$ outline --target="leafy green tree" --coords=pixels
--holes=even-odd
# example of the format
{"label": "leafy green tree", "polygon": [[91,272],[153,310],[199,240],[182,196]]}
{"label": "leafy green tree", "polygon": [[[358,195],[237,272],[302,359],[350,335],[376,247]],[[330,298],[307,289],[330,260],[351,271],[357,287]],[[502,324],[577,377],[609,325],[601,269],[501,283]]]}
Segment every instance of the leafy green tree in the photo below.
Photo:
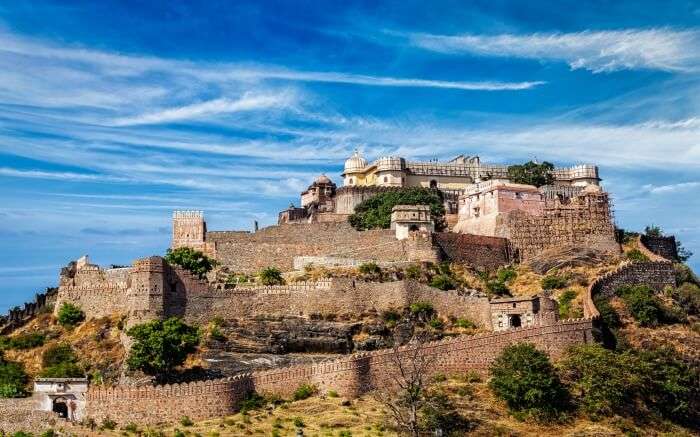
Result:
{"label": "leafy green tree", "polygon": [[507,403],[508,407],[520,417],[532,417],[538,419],[556,419],[568,406],[568,395],[548,357],[545,353],[537,350],[533,344],[525,343],[520,343],[506,347],[492,364],[490,370],[492,377],[489,383],[490,387],[496,395]]}
{"label": "leafy green tree", "polygon": [[452,290],[456,288],[455,280],[450,276],[446,274],[440,274],[435,276],[431,279],[430,286],[437,288],[441,290]]}
{"label": "leafy green tree", "polygon": [[541,279],[541,287],[545,290],[560,289],[566,287],[568,282],[566,278],[562,276],[555,274],[550,274]]}
{"label": "leafy green tree", "polygon": [[285,283],[284,279],[280,270],[274,267],[268,267],[258,272],[258,277],[260,281],[263,285],[281,285]]}
{"label": "leafy green tree", "polygon": [[506,283],[513,280],[517,277],[517,273],[514,267],[510,266],[506,267],[499,267],[497,271],[497,280],[503,283]]}
{"label": "leafy green tree", "polygon": [[577,291],[569,289],[563,292],[558,301],[558,306],[559,314],[560,318],[570,318],[574,316],[579,316],[573,310],[572,304],[574,300],[577,296]]}
{"label": "leafy green tree", "polygon": [[128,330],[127,334],[135,340],[131,348],[127,362],[130,369],[139,370],[151,375],[164,376],[183,363],[189,354],[195,351],[200,339],[200,334],[197,328],[185,324],[181,319],[173,317],[165,320],[155,320],[135,326]]}
{"label": "leafy green tree", "polygon": [[0,355],[0,398],[7,398],[20,397],[25,394],[25,387],[28,381],[28,377],[24,370],[23,366],[19,363],[8,361],[4,359],[2,355]]}
{"label": "leafy green tree", "polygon": [[657,326],[660,323],[663,313],[661,305],[657,298],[655,297],[652,289],[645,285],[640,285],[636,286],[629,286],[621,287],[617,290],[617,294],[621,296],[631,314],[641,327]]}
{"label": "leafy green tree", "polygon": [[46,349],[42,355],[42,367],[41,376],[51,378],[60,378],[83,377],[85,373],[78,363],[78,359],[72,348],[69,344],[62,343],[53,345]]}
{"label": "leafy green tree", "polygon": [[187,270],[197,275],[201,278],[203,277],[217,265],[216,261],[210,258],[200,251],[198,251],[188,247],[181,247],[173,250],[169,248],[164,259],[170,264],[178,265]]}
{"label": "leafy green tree", "polygon": [[74,327],[85,319],[85,315],[83,311],[77,306],[68,302],[63,303],[58,312],[58,322],[63,326],[69,328]]}
{"label": "leafy green tree", "polygon": [[546,161],[540,164],[530,161],[524,164],[509,166],[507,170],[509,180],[515,183],[531,185],[538,187],[545,185],[551,185],[554,181],[554,177],[553,173],[554,169],[554,165]]}
{"label": "leafy green tree", "polygon": [[363,201],[355,207],[355,212],[348,219],[350,224],[357,230],[380,229],[390,229],[392,208],[397,205],[429,205],[431,214],[436,230],[443,230],[447,225],[444,217],[445,213],[442,196],[439,191],[418,187],[408,187],[381,193]]}
{"label": "leafy green tree", "polygon": [[646,236],[655,237],[661,237],[664,235],[663,231],[659,226],[652,224],[653,225],[646,226],[644,231]]}
{"label": "leafy green tree", "polygon": [[623,413],[623,409],[631,404],[636,391],[640,390],[643,382],[640,375],[636,372],[634,358],[627,353],[622,354],[616,353],[596,344],[583,344],[570,348],[559,363],[560,373],[563,381],[569,388],[575,404],[583,411],[593,419]]}

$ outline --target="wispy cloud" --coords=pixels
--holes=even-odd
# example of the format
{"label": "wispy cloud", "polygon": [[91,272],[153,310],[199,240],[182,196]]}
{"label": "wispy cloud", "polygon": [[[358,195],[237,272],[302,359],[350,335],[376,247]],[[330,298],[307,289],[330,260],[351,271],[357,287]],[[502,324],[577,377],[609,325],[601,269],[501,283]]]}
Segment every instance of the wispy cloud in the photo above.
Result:
{"label": "wispy cloud", "polygon": [[19,178],[43,179],[50,180],[73,181],[107,182],[127,182],[128,180],[124,178],[106,175],[77,173],[73,172],[55,172],[35,170],[23,170],[4,167],[0,167],[0,176],[14,177]]}
{"label": "wispy cloud", "polygon": [[654,29],[635,29],[600,31],[585,31],[573,33],[550,33],[479,35],[472,34],[452,35],[441,35],[422,33],[407,34],[410,44],[424,49],[444,53],[456,54],[465,53],[476,55],[510,57],[545,60],[557,60],[567,62],[572,69],[587,69],[596,73],[632,69],[648,69],[670,71],[697,71],[700,66],[700,30],[675,30],[663,28]]}
{"label": "wispy cloud", "polygon": [[270,109],[282,109],[293,104],[295,100],[290,93],[282,93],[275,95],[256,95],[248,93],[238,99],[220,98],[200,103],[196,103],[151,113],[143,114],[131,117],[117,118],[111,124],[115,126],[124,126],[165,123],[182,120],[200,119],[199,118],[245,111],[252,111]]}
{"label": "wispy cloud", "polygon": [[648,184],[643,187],[644,190],[652,194],[663,194],[681,192],[686,191],[700,187],[700,182],[696,181],[691,182],[686,182],[674,184],[664,185],[652,185]]}

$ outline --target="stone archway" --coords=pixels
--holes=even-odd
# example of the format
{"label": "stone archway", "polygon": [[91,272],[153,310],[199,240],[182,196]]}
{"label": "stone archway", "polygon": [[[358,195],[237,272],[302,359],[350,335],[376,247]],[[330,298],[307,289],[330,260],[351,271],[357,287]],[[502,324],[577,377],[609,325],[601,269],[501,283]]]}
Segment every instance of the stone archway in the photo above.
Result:
{"label": "stone archway", "polygon": [[429,185],[430,189],[437,189],[438,187],[438,182],[434,179],[430,181]]}
{"label": "stone archway", "polygon": [[65,397],[58,397],[52,400],[52,411],[58,414],[59,417],[66,419],[69,417],[68,401]]}
{"label": "stone archway", "polygon": [[516,328],[521,327],[521,323],[522,324],[520,315],[516,314],[513,314],[509,316],[510,326],[512,328]]}

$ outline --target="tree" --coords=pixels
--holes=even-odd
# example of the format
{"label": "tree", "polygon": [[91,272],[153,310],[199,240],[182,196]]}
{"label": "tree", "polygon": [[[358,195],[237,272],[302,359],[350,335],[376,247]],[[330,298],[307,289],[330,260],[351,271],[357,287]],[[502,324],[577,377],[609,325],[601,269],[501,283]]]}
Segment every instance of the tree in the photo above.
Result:
{"label": "tree", "polygon": [[210,258],[200,251],[198,251],[188,247],[181,247],[173,250],[169,248],[164,258],[168,263],[178,265],[187,270],[197,275],[201,278],[203,277],[217,265],[216,261]]}
{"label": "tree", "polygon": [[78,363],[78,360],[71,346],[67,343],[53,345],[46,349],[42,355],[42,369],[41,376],[49,378],[60,378],[83,377],[85,373]]}
{"label": "tree", "polygon": [[372,395],[388,412],[392,420],[399,429],[412,437],[416,437],[439,427],[448,434],[452,431],[463,428],[465,424],[453,408],[444,394],[430,386],[430,376],[433,372],[435,363],[435,357],[427,352],[424,345],[426,337],[420,336],[406,349],[399,348],[397,340],[388,358],[387,371],[382,372],[383,378],[373,384]]}
{"label": "tree", "polygon": [[532,185],[539,187],[545,185],[551,185],[554,181],[554,177],[553,173],[554,169],[554,165],[546,161],[540,164],[530,161],[521,165],[510,165],[507,170],[509,180],[512,182],[521,184]]}
{"label": "tree", "polygon": [[178,318],[174,317],[163,320],[155,320],[135,326],[128,330],[127,334],[135,340],[131,348],[127,362],[130,369],[135,370],[141,370],[149,375],[164,376],[183,363],[189,354],[195,351],[200,339],[200,334],[197,328],[188,325]]}
{"label": "tree", "polygon": [[429,205],[432,219],[435,225],[436,230],[446,229],[445,212],[442,195],[438,190],[415,187],[408,187],[381,193],[364,200],[355,207],[355,212],[348,219],[350,224],[357,230],[380,229],[390,229],[392,208],[397,205]]}
{"label": "tree", "polygon": [[530,416],[538,419],[556,419],[568,406],[568,395],[548,357],[545,353],[537,350],[533,344],[525,343],[520,343],[506,347],[492,364],[490,370],[492,377],[488,385],[496,395],[507,403],[508,408],[522,417]]}
{"label": "tree", "polygon": [[68,302],[63,303],[58,312],[58,321],[62,326],[67,328],[71,328],[83,321],[85,319],[85,315],[83,311],[77,306]]}
{"label": "tree", "polygon": [[258,275],[260,282],[264,285],[283,285],[285,281],[280,270],[274,267],[267,267],[259,272]]}
{"label": "tree", "polygon": [[640,376],[634,370],[634,359],[627,353],[619,354],[595,344],[583,344],[570,348],[559,363],[560,372],[563,381],[569,388],[578,407],[593,419],[597,419],[601,416],[609,416],[619,413],[631,404],[635,392],[639,390],[642,382]]}
{"label": "tree", "polygon": [[19,397],[25,395],[25,387],[28,381],[28,377],[24,370],[22,364],[5,360],[0,352],[0,398],[6,398]]}
{"label": "tree", "polygon": [[631,314],[640,326],[651,327],[656,326],[660,323],[663,313],[663,309],[659,301],[655,296],[653,290],[649,287],[645,285],[638,285],[636,286],[625,286],[617,289],[617,294],[621,296]]}
{"label": "tree", "polygon": [[662,237],[664,234],[662,230],[659,226],[653,224],[645,227],[645,234],[646,236],[655,237]]}

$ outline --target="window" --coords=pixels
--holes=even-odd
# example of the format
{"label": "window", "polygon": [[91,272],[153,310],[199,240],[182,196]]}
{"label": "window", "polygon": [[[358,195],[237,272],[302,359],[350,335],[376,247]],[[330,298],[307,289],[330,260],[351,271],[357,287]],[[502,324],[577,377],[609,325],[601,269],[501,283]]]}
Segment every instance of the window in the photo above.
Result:
{"label": "window", "polygon": [[437,189],[438,185],[438,184],[436,180],[431,180],[429,185],[431,189]]}
{"label": "window", "polygon": [[388,181],[388,177],[386,176],[384,176],[384,183],[387,183]]}
{"label": "window", "polygon": [[522,193],[518,192],[516,192],[515,195],[516,199],[522,199]]}
{"label": "window", "polygon": [[353,178],[350,178],[349,180],[349,184],[352,185],[353,183]]}
{"label": "window", "polygon": [[516,303],[513,303],[512,306],[514,308],[516,308]]}

